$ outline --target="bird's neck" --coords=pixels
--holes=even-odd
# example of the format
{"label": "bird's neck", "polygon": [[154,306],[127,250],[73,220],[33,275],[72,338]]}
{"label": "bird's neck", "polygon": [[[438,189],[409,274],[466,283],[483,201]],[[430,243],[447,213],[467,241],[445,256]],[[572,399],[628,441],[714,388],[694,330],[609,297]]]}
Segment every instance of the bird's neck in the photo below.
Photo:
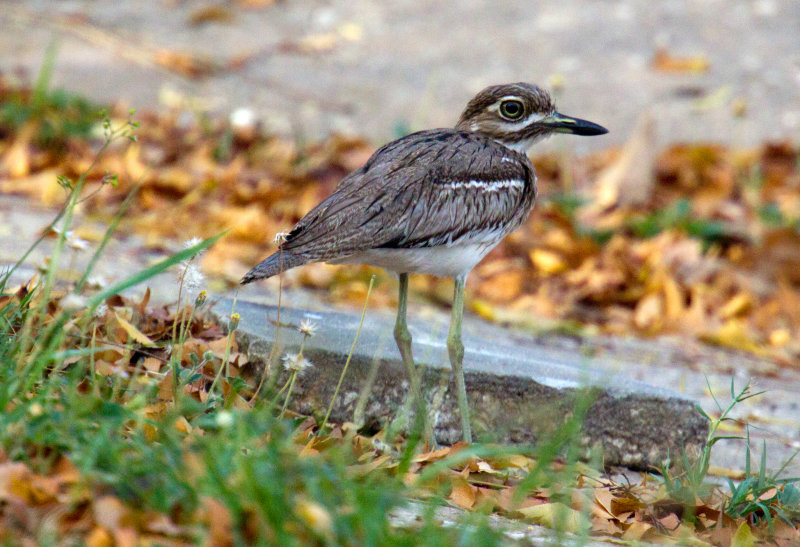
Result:
{"label": "bird's neck", "polygon": [[528,152],[536,139],[532,139],[517,141],[512,141],[504,140],[494,137],[490,137],[494,141],[499,143],[504,146],[521,154],[526,155],[528,154]]}
{"label": "bird's neck", "polygon": [[477,126],[472,126],[459,124],[457,128],[483,137],[487,139],[492,140],[520,154],[527,155],[531,147],[537,142],[549,136],[549,133],[536,133],[523,135],[518,133],[506,134],[481,130]]}

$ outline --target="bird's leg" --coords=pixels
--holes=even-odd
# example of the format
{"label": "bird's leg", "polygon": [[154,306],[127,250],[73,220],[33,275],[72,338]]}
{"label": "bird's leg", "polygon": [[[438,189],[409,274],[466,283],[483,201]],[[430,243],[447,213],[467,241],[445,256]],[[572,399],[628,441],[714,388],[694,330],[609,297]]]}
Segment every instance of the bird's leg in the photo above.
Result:
{"label": "bird's leg", "polygon": [[456,382],[458,404],[461,417],[463,440],[468,443],[472,442],[470,418],[462,365],[464,352],[461,333],[465,286],[465,277],[455,278],[454,293],[451,320],[447,342],[449,356]]}
{"label": "bird's leg", "polygon": [[407,326],[406,317],[406,308],[408,285],[408,273],[399,273],[399,291],[398,310],[396,322],[394,330],[394,336],[404,364],[408,376],[412,394],[414,398],[415,410],[418,414],[424,411],[424,405],[422,399],[419,374],[413,360],[412,349],[412,338]]}

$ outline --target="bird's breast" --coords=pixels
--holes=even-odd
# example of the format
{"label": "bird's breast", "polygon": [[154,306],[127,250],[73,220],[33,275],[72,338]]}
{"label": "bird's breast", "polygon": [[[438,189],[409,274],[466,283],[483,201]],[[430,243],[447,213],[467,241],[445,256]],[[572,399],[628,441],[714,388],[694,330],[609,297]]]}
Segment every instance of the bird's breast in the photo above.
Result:
{"label": "bird's breast", "polygon": [[379,267],[398,273],[424,273],[440,277],[447,277],[454,278],[466,276],[489,251],[501,241],[502,237],[495,238],[456,245],[428,247],[391,249],[387,248],[371,249],[346,257],[328,261],[332,264],[365,264]]}

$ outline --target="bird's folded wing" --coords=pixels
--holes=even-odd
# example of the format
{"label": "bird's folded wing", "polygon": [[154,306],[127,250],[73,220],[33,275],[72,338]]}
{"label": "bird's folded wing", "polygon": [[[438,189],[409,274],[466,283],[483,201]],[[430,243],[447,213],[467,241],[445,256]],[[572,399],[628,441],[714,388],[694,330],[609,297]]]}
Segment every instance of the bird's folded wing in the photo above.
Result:
{"label": "bird's folded wing", "polygon": [[476,142],[455,132],[449,141],[441,139],[426,139],[422,132],[422,141],[407,147],[407,151],[386,148],[404,141],[396,141],[378,151],[365,166],[342,181],[334,193],[302,218],[288,235],[281,249],[317,260],[325,260],[357,253],[372,248],[409,248],[456,244],[467,239],[491,238],[511,224],[515,228],[527,215],[535,197],[535,179],[526,161],[511,160],[505,150],[500,149],[493,155],[484,142]]}

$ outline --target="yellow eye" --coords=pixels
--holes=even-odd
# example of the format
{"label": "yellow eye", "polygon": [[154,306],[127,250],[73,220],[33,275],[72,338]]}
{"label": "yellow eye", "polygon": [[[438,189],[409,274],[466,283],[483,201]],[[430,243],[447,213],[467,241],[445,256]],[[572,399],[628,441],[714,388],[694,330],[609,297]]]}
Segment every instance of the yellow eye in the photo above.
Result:
{"label": "yellow eye", "polygon": [[499,111],[502,117],[511,120],[515,120],[521,117],[524,112],[524,108],[522,102],[518,100],[506,100],[501,102]]}

